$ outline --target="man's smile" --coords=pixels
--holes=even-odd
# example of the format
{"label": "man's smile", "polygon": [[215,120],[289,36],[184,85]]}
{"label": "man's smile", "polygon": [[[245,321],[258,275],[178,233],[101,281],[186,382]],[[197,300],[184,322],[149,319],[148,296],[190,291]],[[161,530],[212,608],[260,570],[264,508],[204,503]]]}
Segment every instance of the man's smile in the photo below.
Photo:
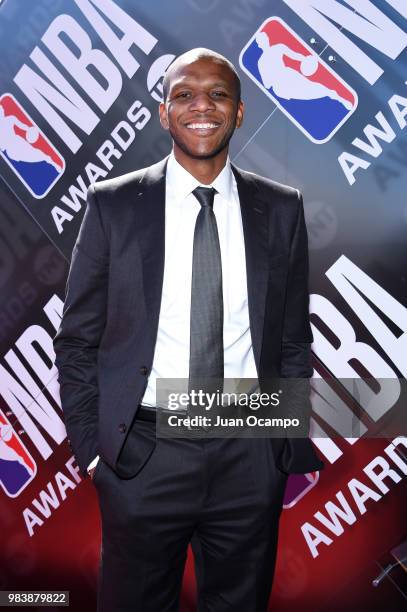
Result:
{"label": "man's smile", "polygon": [[216,129],[220,127],[221,124],[217,122],[198,122],[189,122],[185,124],[185,127],[191,130],[200,135],[208,135],[213,133]]}

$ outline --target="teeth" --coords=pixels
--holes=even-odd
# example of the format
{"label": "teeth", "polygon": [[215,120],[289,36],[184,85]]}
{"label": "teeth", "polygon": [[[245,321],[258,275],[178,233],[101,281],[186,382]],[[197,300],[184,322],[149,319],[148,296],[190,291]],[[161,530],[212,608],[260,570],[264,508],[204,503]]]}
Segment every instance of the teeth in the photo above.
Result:
{"label": "teeth", "polygon": [[190,123],[192,124],[187,124],[187,126],[186,127],[190,129],[205,129],[214,128],[218,127],[218,124],[212,123]]}

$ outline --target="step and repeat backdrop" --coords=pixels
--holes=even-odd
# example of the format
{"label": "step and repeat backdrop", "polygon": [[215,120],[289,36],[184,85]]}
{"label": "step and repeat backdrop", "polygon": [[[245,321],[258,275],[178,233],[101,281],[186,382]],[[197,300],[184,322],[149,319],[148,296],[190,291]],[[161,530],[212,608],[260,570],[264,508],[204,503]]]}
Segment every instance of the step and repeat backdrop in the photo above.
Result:
{"label": "step and repeat backdrop", "polygon": [[[167,155],[171,143],[157,121],[163,73],[175,56],[198,45],[214,49],[229,58],[239,70],[246,109],[245,122],[232,141],[231,160],[238,166],[297,187],[303,192],[310,250],[310,306],[313,334],[314,379],[325,379],[313,396],[312,437],[326,468],[320,473],[289,477],[282,518],[275,585],[270,605],[275,612],[301,609],[317,611],[406,609],[407,532],[406,509],[407,440],[404,434],[369,438],[369,426],[389,417],[398,395],[380,402],[380,386],[364,401],[341,387],[340,378],[402,379],[407,376],[407,139],[407,3],[403,0],[106,0],[3,0],[0,4],[0,504],[0,589],[69,589],[72,610],[94,610],[100,542],[100,519],[95,488],[89,480],[83,480],[70,450],[63,422],[52,341],[60,322],[70,256],[83,217],[88,184],[149,165]],[[364,426],[362,437],[342,438],[335,410],[322,410],[340,396],[344,411],[357,404],[356,422]],[[195,610],[194,558],[189,554],[182,594],[182,611]],[[395,568],[374,588],[371,582],[393,563]]]}

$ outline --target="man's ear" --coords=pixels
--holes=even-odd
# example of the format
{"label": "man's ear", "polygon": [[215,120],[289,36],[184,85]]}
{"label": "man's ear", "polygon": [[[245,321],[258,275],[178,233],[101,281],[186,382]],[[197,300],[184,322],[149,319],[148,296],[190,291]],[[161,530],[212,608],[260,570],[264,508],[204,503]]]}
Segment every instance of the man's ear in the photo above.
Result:
{"label": "man's ear", "polygon": [[161,125],[165,130],[169,130],[169,125],[167,115],[167,111],[165,103],[161,102],[159,106],[159,116]]}
{"label": "man's ear", "polygon": [[239,128],[241,125],[243,121],[244,113],[244,103],[241,99],[238,104],[238,106],[236,118],[236,128]]}

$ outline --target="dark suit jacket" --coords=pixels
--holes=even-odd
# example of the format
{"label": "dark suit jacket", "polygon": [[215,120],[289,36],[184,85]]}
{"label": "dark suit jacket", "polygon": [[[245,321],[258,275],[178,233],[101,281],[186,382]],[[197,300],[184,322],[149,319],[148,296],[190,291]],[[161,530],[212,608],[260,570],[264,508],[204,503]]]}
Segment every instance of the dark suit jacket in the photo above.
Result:
{"label": "dark suit jacket", "polygon": [[[164,266],[165,182],[166,158],[150,167],[92,185],[89,189],[87,207],[72,256],[62,322],[54,341],[64,417],[71,447],[84,474],[90,461],[98,454],[114,469],[136,411],[145,390],[152,365],[158,326]],[[255,361],[260,382],[271,377],[308,378],[313,374],[310,359],[310,344],[313,340],[309,322],[308,267],[308,248],[301,193],[297,190],[231,166],[238,186],[244,234],[247,274],[249,318]],[[309,439],[272,439],[273,451],[278,467],[288,473],[306,473],[323,467]]]}

